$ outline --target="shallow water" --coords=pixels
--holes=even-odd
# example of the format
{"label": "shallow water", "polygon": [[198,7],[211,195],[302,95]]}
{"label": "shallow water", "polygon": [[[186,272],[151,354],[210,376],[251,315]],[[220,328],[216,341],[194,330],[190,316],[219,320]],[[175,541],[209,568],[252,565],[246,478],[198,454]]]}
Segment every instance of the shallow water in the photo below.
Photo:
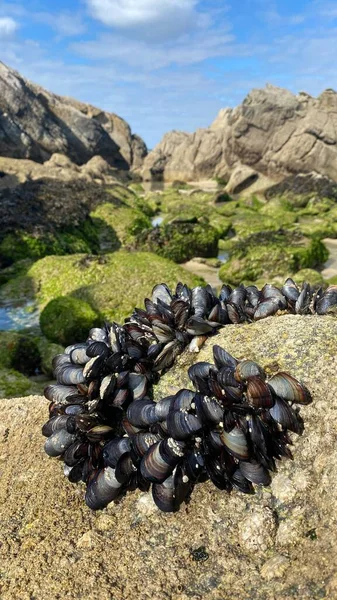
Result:
{"label": "shallow water", "polygon": [[229,258],[229,253],[223,250],[220,250],[217,257],[219,261],[220,260],[223,263],[227,262]]}
{"label": "shallow water", "polygon": [[38,310],[34,309],[34,305],[33,302],[27,302],[26,304],[17,306],[13,305],[13,303],[0,303],[0,330],[5,331],[14,330],[14,331],[31,328],[37,326],[39,323],[39,314]]}
{"label": "shallow water", "polygon": [[160,215],[156,215],[151,221],[153,227],[160,226],[163,221],[164,217]]}

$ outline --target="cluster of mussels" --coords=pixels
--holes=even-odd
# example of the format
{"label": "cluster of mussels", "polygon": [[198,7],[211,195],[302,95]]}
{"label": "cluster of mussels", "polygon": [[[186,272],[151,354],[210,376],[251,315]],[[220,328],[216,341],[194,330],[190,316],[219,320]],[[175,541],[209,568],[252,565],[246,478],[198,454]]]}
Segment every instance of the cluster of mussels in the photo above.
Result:
{"label": "cluster of mussels", "polygon": [[300,291],[292,280],[288,279],[282,289],[267,284],[260,292],[255,286],[232,288],[224,285],[218,298],[210,286],[191,289],[180,283],[172,294],[164,283],[154,287],[152,299],[145,299],[145,309],[136,309],[123,326],[115,324],[92,329],[86,342],[69,346],[64,353],[56,356],[53,363],[57,384],[46,387],[45,396],[50,401],[49,418],[43,428],[46,454],[63,459],[65,474],[72,483],[82,481],[87,484],[86,503],[91,509],[100,509],[132,489],[148,490],[151,484],[154,501],[163,511],[176,511],[184,499],[188,498],[194,485],[209,478],[220,488],[228,490],[234,487],[246,493],[253,492],[253,483],[268,485],[270,470],[275,470],[275,459],[290,455],[288,430],[301,433],[304,424],[291,403],[307,404],[310,400],[310,393],[288,373],[278,373],[266,383],[264,371],[252,361],[238,361],[216,346],[214,350],[215,366],[200,362],[190,368],[189,375],[197,391],[181,390],[176,396],[163,399],[157,403],[151,400],[153,386],[189,343],[191,350],[197,350],[206,339],[224,325],[263,318],[281,310],[294,313],[329,313],[337,309],[337,286],[315,291],[306,283]]}

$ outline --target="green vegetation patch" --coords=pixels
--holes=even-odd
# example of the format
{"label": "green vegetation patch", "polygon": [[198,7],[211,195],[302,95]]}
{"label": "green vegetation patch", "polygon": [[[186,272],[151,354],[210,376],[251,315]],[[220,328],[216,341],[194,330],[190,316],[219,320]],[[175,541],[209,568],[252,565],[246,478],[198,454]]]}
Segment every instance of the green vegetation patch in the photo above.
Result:
{"label": "green vegetation patch", "polygon": [[9,331],[0,331],[0,367],[5,368],[11,368],[16,370],[25,375],[33,375],[40,366],[41,362],[41,354],[38,345],[32,336]]}
{"label": "green vegetation patch", "polygon": [[308,282],[313,285],[322,285],[325,283],[324,279],[320,273],[314,269],[306,268],[307,269],[302,269],[296,273],[292,275],[292,277],[296,283],[300,285],[304,282]]}
{"label": "green vegetation patch", "polygon": [[67,346],[75,342],[80,342],[85,341],[91,328],[100,325],[101,319],[88,303],[78,298],[70,297],[62,297],[60,296],[50,301],[43,310],[40,316],[40,324],[41,330],[48,340]]}
{"label": "green vegetation patch", "polygon": [[177,222],[153,229],[139,237],[139,243],[141,247],[173,261],[177,263],[182,263],[196,256],[207,257],[213,257],[217,254],[219,234],[211,225],[191,222],[178,222]]}
{"label": "green vegetation patch", "polygon": [[91,214],[91,216],[97,225],[98,234],[101,240],[103,239],[108,245],[108,249],[113,250],[117,249],[121,244],[125,246],[134,246],[136,237],[141,232],[151,227],[151,222],[150,218],[137,208],[133,208],[127,205],[117,207],[110,203],[106,203],[97,207]]}
{"label": "green vegetation patch", "polygon": [[41,394],[41,386],[33,382],[25,376],[17,371],[13,369],[6,369],[0,368],[0,398],[6,398],[19,397],[34,394]]}
{"label": "green vegetation patch", "polygon": [[[19,288],[26,288],[28,292],[33,294],[39,307],[43,308],[52,300],[61,296],[70,296],[87,302],[97,314],[101,315],[101,319],[121,321],[132,313],[135,306],[143,306],[144,298],[150,295],[153,287],[160,282],[165,282],[172,287],[176,285],[178,281],[183,281],[192,286],[203,284],[203,279],[193,275],[181,267],[166,259],[147,252],[129,252],[125,250],[120,250],[111,254],[100,257],[81,255],[46,257],[34,263],[25,275],[3,286],[3,293],[10,301],[12,293],[16,297]],[[74,339],[79,339],[77,334]]]}
{"label": "green vegetation patch", "polygon": [[26,259],[37,260],[48,255],[59,255],[90,252],[91,253],[99,251],[99,241],[95,226],[92,220],[88,218],[79,228],[68,227],[61,231],[38,233],[27,233],[20,230],[7,234],[2,240],[0,244],[0,264],[4,266]]}
{"label": "green vegetation patch", "polygon": [[284,234],[269,232],[263,236],[255,234],[243,242],[237,242],[232,246],[230,260],[222,266],[219,272],[219,276],[223,282],[237,285],[241,282],[254,282],[262,278],[269,281],[276,279],[282,279],[288,275],[296,273],[301,269],[314,268],[324,263],[328,257],[328,251],[319,239],[306,240],[293,238],[291,234]]}

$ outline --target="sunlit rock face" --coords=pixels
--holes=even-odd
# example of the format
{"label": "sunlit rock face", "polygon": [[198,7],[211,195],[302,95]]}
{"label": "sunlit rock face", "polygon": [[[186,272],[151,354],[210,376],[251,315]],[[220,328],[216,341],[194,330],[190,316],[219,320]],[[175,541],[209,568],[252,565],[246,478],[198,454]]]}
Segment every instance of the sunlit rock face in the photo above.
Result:
{"label": "sunlit rock face", "polygon": [[[284,89],[268,85],[263,89],[255,89],[250,92],[241,105],[233,109],[222,109],[216,119],[208,129],[200,129],[191,134],[174,131],[166,134],[162,140],[147,157],[143,166],[143,177],[151,179],[163,179],[171,182],[176,179],[193,180],[217,176],[228,181],[233,171],[248,166],[254,171],[250,173],[250,184],[255,183],[257,178],[267,178],[276,182],[291,174],[314,171],[337,181],[337,93],[332,90],[327,90],[318,97],[314,98],[302,92],[296,96]],[[263,180],[262,184],[266,186],[267,182]]]}
{"label": "sunlit rock face", "polygon": [[76,164],[82,165],[98,154],[112,166],[123,170],[140,166],[147,152],[145,144],[137,135],[133,135],[128,124],[119,116],[67,97],[58,96],[25,79],[17,72],[0,62],[0,156],[29,159],[42,163],[46,161],[55,153],[64,154]]}
{"label": "sunlit rock face", "polygon": [[[43,454],[41,428],[48,411],[48,402],[41,397],[1,400],[2,416],[0,426],[0,494],[2,595],[5,600],[33,595],[37,597],[62,596],[66,588],[68,598],[95,597],[104,600],[111,597],[111,589],[116,600],[170,597],[175,600],[233,598],[240,600],[277,597],[282,599],[335,597],[337,586],[335,567],[336,541],[330,529],[335,515],[337,470],[335,439],[337,322],[334,316],[281,315],[251,324],[226,326],[218,335],[208,341],[196,357],[186,352],[161,380],[155,394],[156,400],[188,383],[187,369],[193,362],[211,360],[213,343],[218,343],[239,359],[250,357],[258,362],[270,373],[285,369],[303,381],[312,393],[313,403],[300,409],[306,426],[302,436],[292,435],[294,460],[283,460],[269,487],[252,496],[216,490],[209,482],[196,487],[189,505],[182,505],[178,513],[167,515],[159,512],[148,493],[130,493],[118,504],[94,513],[84,506],[84,486],[73,486],[63,477],[61,464]],[[56,577],[51,565],[60,564]]]}

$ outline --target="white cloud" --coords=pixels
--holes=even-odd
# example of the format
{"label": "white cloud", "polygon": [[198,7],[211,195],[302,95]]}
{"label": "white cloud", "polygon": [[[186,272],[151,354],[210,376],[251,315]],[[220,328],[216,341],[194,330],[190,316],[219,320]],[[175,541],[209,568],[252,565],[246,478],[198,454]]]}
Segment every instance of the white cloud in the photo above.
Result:
{"label": "white cloud", "polygon": [[80,14],[67,12],[59,13],[40,12],[31,15],[32,19],[37,22],[43,23],[49,26],[62,37],[71,37],[79,35],[86,31],[86,27]]}
{"label": "white cloud", "polygon": [[16,31],[18,27],[17,23],[13,18],[9,17],[0,17],[0,39],[11,37]]}
{"label": "white cloud", "polygon": [[89,8],[90,6],[94,15],[105,24],[123,28],[137,26],[144,23],[155,23],[173,15],[179,18],[179,16],[193,13],[194,8],[197,0],[102,0],[88,0]]}
{"label": "white cloud", "polygon": [[196,7],[200,0],[86,0],[90,12],[93,17],[108,26],[123,30],[144,39],[160,40],[177,37],[183,32],[198,26],[202,27],[205,23],[205,16],[196,11]]}
{"label": "white cloud", "polygon": [[202,32],[193,36],[186,35],[172,43],[155,46],[144,41],[127,39],[116,35],[106,35],[96,40],[80,43],[74,43],[71,47],[78,55],[94,60],[113,60],[133,68],[137,68],[147,71],[152,71],[174,65],[182,66],[196,64],[209,58],[231,56],[235,53],[240,53],[240,47],[233,44],[235,37],[225,30],[223,31],[215,31],[211,34]]}

